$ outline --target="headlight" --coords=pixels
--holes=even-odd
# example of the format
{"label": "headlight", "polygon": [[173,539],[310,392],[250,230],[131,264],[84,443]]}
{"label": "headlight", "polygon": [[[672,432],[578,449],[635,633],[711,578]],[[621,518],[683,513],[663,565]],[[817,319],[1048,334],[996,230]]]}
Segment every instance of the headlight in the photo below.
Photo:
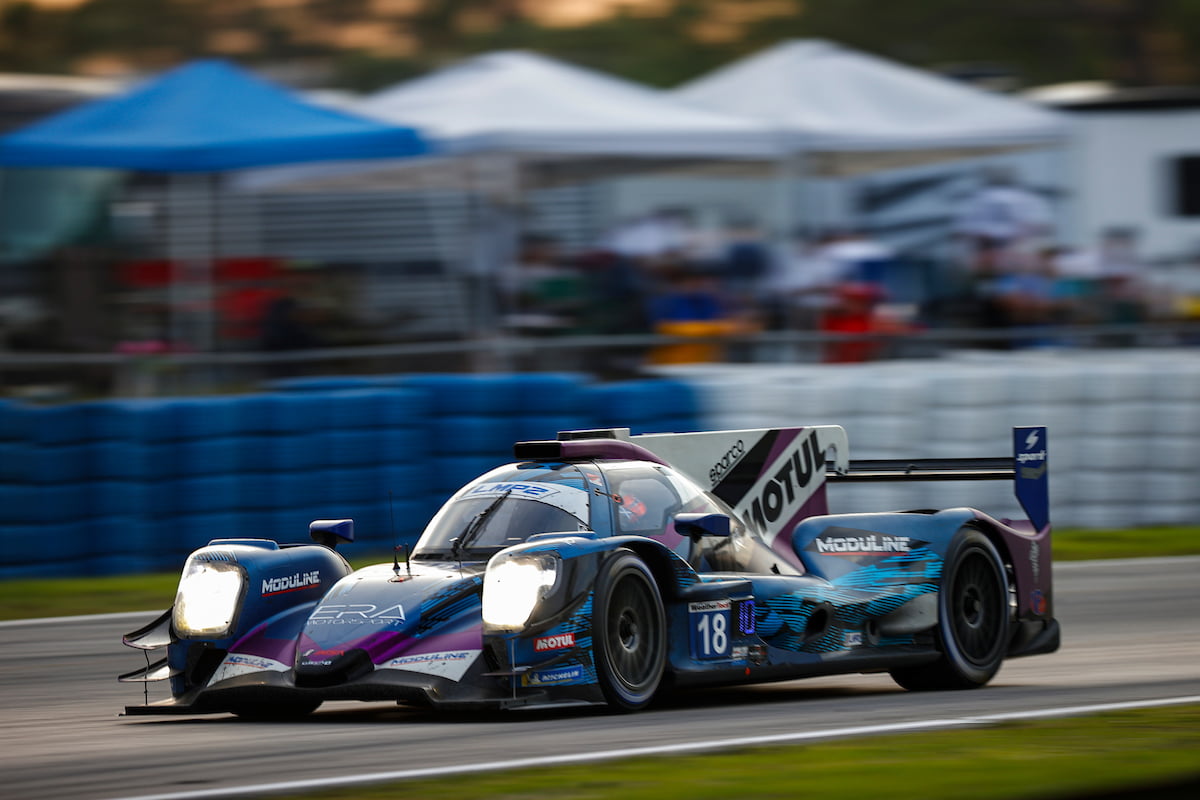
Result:
{"label": "headlight", "polygon": [[179,584],[173,612],[173,625],[178,634],[185,637],[199,637],[220,638],[230,633],[246,582],[242,569],[236,563],[203,561],[192,558],[187,563]]}
{"label": "headlight", "polygon": [[559,569],[559,558],[550,554],[524,554],[518,553],[511,556],[496,556],[489,564],[484,578],[482,600],[482,614],[485,624],[494,628],[509,630],[519,630],[528,622],[539,602],[551,592],[556,582]]}

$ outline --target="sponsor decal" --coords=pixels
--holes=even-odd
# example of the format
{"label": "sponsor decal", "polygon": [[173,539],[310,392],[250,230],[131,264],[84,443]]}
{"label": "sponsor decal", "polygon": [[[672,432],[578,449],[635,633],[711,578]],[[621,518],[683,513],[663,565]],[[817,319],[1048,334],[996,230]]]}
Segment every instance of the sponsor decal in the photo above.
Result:
{"label": "sponsor decal", "polygon": [[566,633],[536,638],[534,641],[534,652],[543,652],[569,648],[575,646],[575,636],[573,632]]}
{"label": "sponsor decal", "polygon": [[345,654],[344,650],[311,649],[302,654],[303,664],[307,666],[328,666],[332,664],[333,660]]}
{"label": "sponsor decal", "polygon": [[583,670],[581,666],[576,665],[556,669],[529,673],[522,675],[522,685],[526,687],[552,685],[562,685],[579,683],[583,681]]}
{"label": "sponsor decal", "polygon": [[727,599],[723,600],[692,602],[688,604],[689,613],[704,613],[716,611],[727,611],[731,609],[731,601]]}
{"label": "sponsor decal", "polygon": [[383,607],[372,604],[326,604],[318,607],[310,616],[308,624],[319,625],[348,624],[375,625],[383,626],[406,621],[404,608],[399,604]]}
{"label": "sponsor decal", "polygon": [[714,486],[739,462],[746,453],[745,442],[739,438],[729,449],[709,470],[709,479]]}
{"label": "sponsor decal", "polygon": [[1029,555],[1030,565],[1034,581],[1040,581],[1040,547],[1037,541],[1033,541],[1030,546]]}
{"label": "sponsor decal", "polygon": [[749,646],[736,646],[732,648],[731,659],[735,661],[743,661],[747,660],[749,652]]}
{"label": "sponsor decal", "polygon": [[[1019,466],[1022,478],[1030,480],[1036,480],[1041,478],[1045,472],[1047,467],[1046,459],[1047,453],[1046,448],[1031,452],[1018,453],[1016,459]],[[1039,435],[1038,430],[1032,430],[1026,438],[1026,446],[1031,448],[1036,445]],[[1040,465],[1038,466],[1025,466],[1027,465]]]}
{"label": "sponsor decal", "polygon": [[321,584],[319,571],[314,570],[307,572],[298,572],[292,575],[262,579],[262,596],[267,597],[312,587],[319,587]]}
{"label": "sponsor decal", "polygon": [[755,604],[753,599],[741,600],[737,605],[738,631],[742,634],[754,634],[756,629],[755,624]]}
{"label": "sponsor decal", "polygon": [[509,493],[512,495],[533,498],[543,498],[559,493],[560,488],[550,484],[535,483],[507,482],[484,483],[468,491],[466,495],[492,495]]}
{"label": "sponsor decal", "polygon": [[456,650],[409,655],[395,658],[379,665],[378,669],[393,669],[432,675],[458,682],[480,655],[481,650]]}
{"label": "sponsor decal", "polygon": [[232,653],[227,655],[207,684],[211,686],[221,681],[257,672],[284,672],[290,670],[290,666],[269,658],[246,654]]}
{"label": "sponsor decal", "polygon": [[823,477],[824,459],[817,442],[817,434],[814,429],[792,451],[776,461],[765,476],[761,477],[750,492],[751,500],[748,514],[749,520],[761,531],[771,530],[774,524],[782,519],[787,520],[811,495],[820,484]]}
{"label": "sponsor decal", "polygon": [[1038,615],[1045,615],[1047,608],[1047,602],[1043,593],[1039,590],[1035,590],[1031,593],[1030,600],[1031,611]]}
{"label": "sponsor decal", "polygon": [[853,632],[847,631],[844,638],[844,643],[847,648],[854,647],[858,647],[863,645],[863,636],[862,632]]}
{"label": "sponsor decal", "polygon": [[863,531],[857,532],[843,528],[831,528],[814,539],[808,546],[808,551],[823,555],[830,555],[848,557],[881,556],[908,552],[919,543],[909,537]]}

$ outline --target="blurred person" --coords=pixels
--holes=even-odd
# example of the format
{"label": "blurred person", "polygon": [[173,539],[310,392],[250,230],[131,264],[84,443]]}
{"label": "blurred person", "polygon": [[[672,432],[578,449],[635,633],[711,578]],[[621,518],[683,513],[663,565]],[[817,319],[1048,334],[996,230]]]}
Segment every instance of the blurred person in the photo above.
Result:
{"label": "blurred person", "polygon": [[966,259],[969,268],[979,269],[981,260],[987,259],[990,268],[1002,271],[1017,269],[1036,260],[1036,253],[1052,229],[1053,219],[1049,204],[1038,194],[1019,185],[1015,171],[1006,167],[994,167],[985,171],[983,188],[963,203],[953,224],[953,232],[962,239],[966,248]]}
{"label": "blurred person", "polygon": [[764,291],[772,270],[770,251],[766,244],[764,235],[755,221],[749,218],[734,218],[725,233],[725,244],[719,266],[722,286],[730,301],[746,312],[757,311],[763,299]]}
{"label": "blurred person", "polygon": [[583,285],[579,273],[562,258],[557,240],[550,236],[539,234],[530,234],[523,237],[516,262],[508,266],[497,278],[506,327],[528,333],[557,333],[569,331],[578,324],[583,298]]}
{"label": "blurred person", "polygon": [[875,282],[847,281],[839,284],[834,294],[834,300],[822,314],[819,324],[820,332],[835,334],[866,334],[871,338],[836,340],[826,344],[823,360],[827,363],[854,363],[876,360],[884,355],[890,344],[881,336],[897,336],[915,330],[911,324],[888,313],[881,304],[886,298],[886,291]]}
{"label": "blurred person", "polygon": [[766,306],[773,327],[781,329],[813,330],[818,326],[822,313],[836,302],[836,288],[845,278],[841,263],[830,257],[824,247],[830,240],[828,234],[812,243],[803,232],[797,232],[787,244],[779,249],[773,262],[772,274],[766,282]]}
{"label": "blurred person", "polygon": [[[753,331],[754,326],[746,322],[726,300],[718,282],[712,275],[696,270],[679,261],[664,272],[662,289],[650,300],[650,317],[655,332],[664,335],[702,338]],[[719,342],[699,341],[694,343],[682,343],[665,345],[655,348],[650,357],[651,362],[656,364],[712,362],[725,360],[725,351]]]}

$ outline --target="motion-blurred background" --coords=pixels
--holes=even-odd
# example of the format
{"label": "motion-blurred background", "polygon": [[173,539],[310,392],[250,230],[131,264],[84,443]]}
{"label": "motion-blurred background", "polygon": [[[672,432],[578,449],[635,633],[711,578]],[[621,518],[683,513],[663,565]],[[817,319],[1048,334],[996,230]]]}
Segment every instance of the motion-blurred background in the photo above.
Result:
{"label": "motion-blurred background", "polygon": [[[369,545],[414,537],[439,501],[464,481],[503,459],[514,438],[548,437],[567,426],[626,425],[639,431],[844,423],[859,456],[1002,455],[1011,424],[1050,423],[1057,521],[1088,526],[1185,523],[1200,514],[1200,323],[1200,3],[1195,0],[912,0],[888,5],[857,0],[0,0],[0,493],[0,576],[116,571],[174,565],[194,545],[221,535],[302,536],[307,518],[354,515]],[[917,504],[882,487],[855,487],[842,501],[865,509]],[[998,514],[1016,512],[1008,493],[962,486],[962,500]]]}

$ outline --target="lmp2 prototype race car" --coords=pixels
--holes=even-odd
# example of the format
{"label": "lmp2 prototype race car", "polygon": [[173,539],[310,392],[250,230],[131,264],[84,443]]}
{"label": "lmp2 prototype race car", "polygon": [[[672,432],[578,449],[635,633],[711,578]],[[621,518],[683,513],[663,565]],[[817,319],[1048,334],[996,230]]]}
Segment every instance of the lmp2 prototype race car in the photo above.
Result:
{"label": "lmp2 prototype race car", "polygon": [[[969,688],[988,684],[1005,658],[1055,651],[1061,634],[1053,616],[1045,428],[1014,428],[1014,456],[983,459],[849,461],[846,433],[837,426],[630,436],[628,429],[564,432],[557,440],[516,443],[516,463],[497,468],[464,486],[435,514],[407,559],[353,570],[333,546],[354,540],[352,520],[317,520],[309,528],[315,544],[283,545],[264,539],[217,539],[189,555],[173,606],[155,621],[123,638],[126,645],[148,651],[166,648],[165,658],[120,678],[125,681],[169,680],[172,698],[126,707],[128,715],[230,712],[245,717],[276,718],[306,715],[326,700],[390,701],[450,708],[507,708],[598,703],[633,711],[673,688],[754,683],[840,673],[887,672],[907,690]],[[1010,479],[1029,521],[1002,521],[970,508],[851,514],[827,514],[827,482]]]}

